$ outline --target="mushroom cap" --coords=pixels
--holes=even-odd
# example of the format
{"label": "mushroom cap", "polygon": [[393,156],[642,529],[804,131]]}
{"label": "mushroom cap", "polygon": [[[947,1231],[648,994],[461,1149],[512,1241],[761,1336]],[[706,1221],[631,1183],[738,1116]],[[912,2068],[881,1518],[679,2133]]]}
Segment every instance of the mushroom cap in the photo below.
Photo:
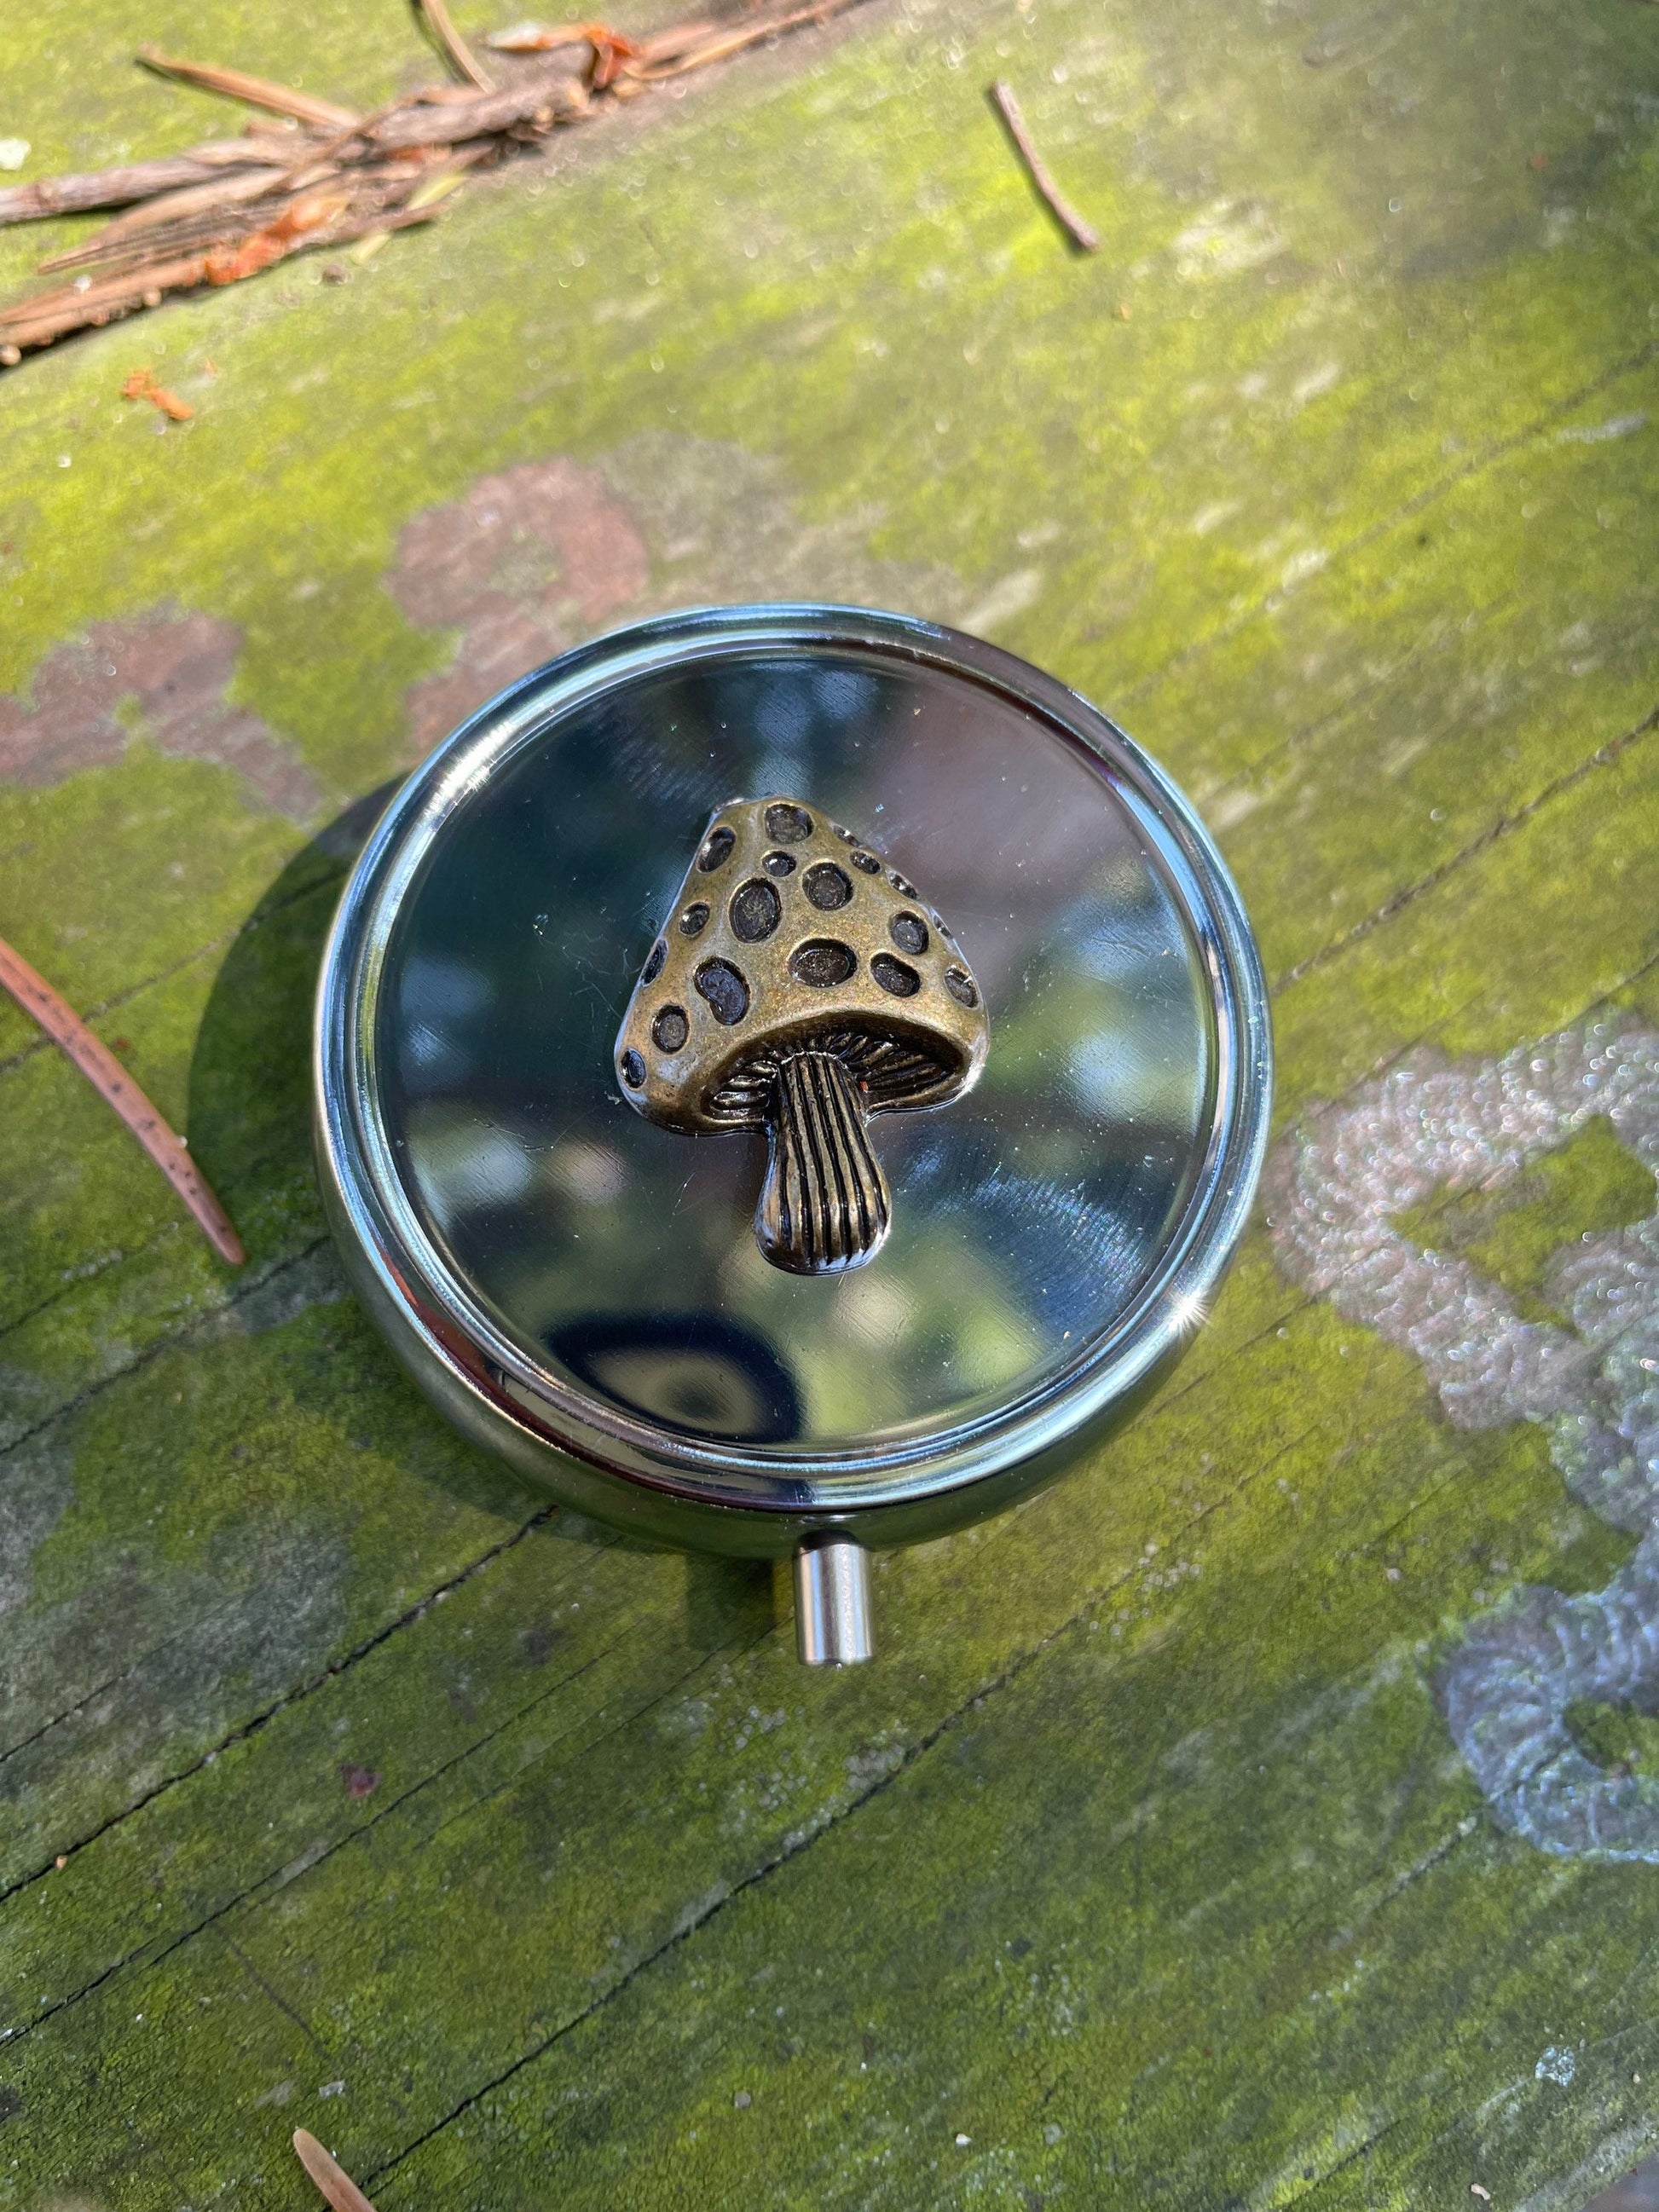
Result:
{"label": "mushroom cap", "polygon": [[951,932],[911,882],[870,846],[804,800],[776,797],[728,803],[714,812],[637,983],[616,1041],[615,1060],[622,1095],[649,1120],[684,1131],[763,1127],[781,1060],[814,1047],[835,1054],[855,1079],[866,1114],[935,1106],[961,1095],[976,1079],[989,1045],[983,997]]}

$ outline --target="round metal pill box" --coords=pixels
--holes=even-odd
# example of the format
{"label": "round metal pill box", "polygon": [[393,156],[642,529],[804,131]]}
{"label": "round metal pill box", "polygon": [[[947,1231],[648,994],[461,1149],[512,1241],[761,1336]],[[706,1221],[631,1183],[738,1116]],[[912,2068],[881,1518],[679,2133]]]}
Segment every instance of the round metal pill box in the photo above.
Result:
{"label": "round metal pill box", "polygon": [[794,1555],[801,1656],[840,1662],[869,1654],[868,1550],[937,1536],[1006,1506],[1058,1472],[1135,1403],[1193,1334],[1247,1217],[1265,1145],[1271,1082],[1270,1029],[1260,963],[1237,892],[1197,817],[1160,769],[1107,718],[1048,676],[987,643],[913,619],[831,606],[719,609],[647,622],[574,651],[503,692],[442,744],[400,788],[347,884],[325,957],[316,1024],[317,1143],[326,1200],[355,1286],[421,1386],[449,1418],[576,1508],[648,1539],[748,1556]]}

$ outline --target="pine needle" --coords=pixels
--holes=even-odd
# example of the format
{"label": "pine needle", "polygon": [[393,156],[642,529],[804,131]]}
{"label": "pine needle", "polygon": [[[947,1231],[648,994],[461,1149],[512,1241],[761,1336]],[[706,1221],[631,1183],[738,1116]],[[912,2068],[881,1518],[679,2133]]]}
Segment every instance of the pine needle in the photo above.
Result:
{"label": "pine needle", "polygon": [[416,0],[417,5],[437,40],[459,74],[483,92],[495,89],[494,81],[483,70],[450,18],[443,0]]}
{"label": "pine needle", "polygon": [[183,1144],[114,1056],[60,995],[4,940],[0,939],[0,985],[49,1036],[126,1125],[190,1211],[219,1256],[232,1267],[243,1264],[247,1255],[228,1218]]}
{"label": "pine needle", "polygon": [[560,129],[596,116],[662,80],[705,67],[860,4],[857,0],[761,0],[720,20],[694,19],[635,40],[601,21],[503,32],[495,42],[501,50],[540,53],[586,46],[588,60],[520,68],[497,88],[451,21],[444,0],[416,0],[425,20],[465,84],[428,86],[369,114],[245,72],[144,49],[140,58],[156,72],[285,117],[286,127],[252,125],[244,141],[205,143],[180,156],[0,188],[0,224],[109,207],[127,209],[91,238],[42,262],[43,272],[100,270],[0,307],[0,368],[16,366],[27,349],[160,306],[167,295],[243,280],[296,253],[356,242],[354,260],[367,261],[392,231],[430,219],[465,169],[534,149]]}
{"label": "pine needle", "polygon": [[317,2139],[302,2128],[295,2131],[292,2144],[306,2171],[328,2204],[337,2212],[375,2212],[373,2204]]}

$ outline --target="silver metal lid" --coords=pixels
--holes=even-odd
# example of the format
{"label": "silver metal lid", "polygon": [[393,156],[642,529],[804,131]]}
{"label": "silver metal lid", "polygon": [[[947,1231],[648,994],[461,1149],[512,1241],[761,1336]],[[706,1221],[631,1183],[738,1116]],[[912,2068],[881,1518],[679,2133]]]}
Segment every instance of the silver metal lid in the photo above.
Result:
{"label": "silver metal lid", "polygon": [[[316,1030],[319,1162],[336,1224],[358,1286],[417,1377],[452,1416],[591,1513],[682,1542],[765,1555],[831,1528],[878,1545],[937,1533],[1004,1503],[1063,1461],[1069,1443],[1132,1401],[1193,1330],[1245,1221],[1266,1140],[1270,1028],[1259,961],[1236,892],[1202,825],[1159,768],[1099,712],[1039,671],[981,641],[896,616],[811,605],[705,611],[641,624],[571,653],[492,701],[410,777],[380,822],[346,889],[326,957]],[[913,898],[983,996],[989,1043],[974,1086],[945,1103],[872,1119],[868,1139],[892,1195],[890,1231],[864,1266],[792,1274],[767,1261],[751,1226],[766,1143],[752,1128],[687,1134],[629,1109],[621,1026],[716,810],[779,794],[825,819]]]}

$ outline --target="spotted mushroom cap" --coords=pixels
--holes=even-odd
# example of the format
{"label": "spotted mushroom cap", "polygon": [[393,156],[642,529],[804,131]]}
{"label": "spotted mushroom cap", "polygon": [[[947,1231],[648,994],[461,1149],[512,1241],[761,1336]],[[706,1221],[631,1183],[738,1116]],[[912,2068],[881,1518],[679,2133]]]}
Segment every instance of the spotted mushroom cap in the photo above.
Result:
{"label": "spotted mushroom cap", "polygon": [[687,1132],[763,1126],[781,1059],[810,1045],[834,1052],[856,1079],[867,1113],[933,1106],[957,1097],[974,1082],[988,1053],[988,1028],[981,992],[951,932],[912,884],[872,848],[803,800],[732,801],[714,814],[662,932],[648,954],[616,1041],[615,1064],[623,1097],[652,1121]]}

